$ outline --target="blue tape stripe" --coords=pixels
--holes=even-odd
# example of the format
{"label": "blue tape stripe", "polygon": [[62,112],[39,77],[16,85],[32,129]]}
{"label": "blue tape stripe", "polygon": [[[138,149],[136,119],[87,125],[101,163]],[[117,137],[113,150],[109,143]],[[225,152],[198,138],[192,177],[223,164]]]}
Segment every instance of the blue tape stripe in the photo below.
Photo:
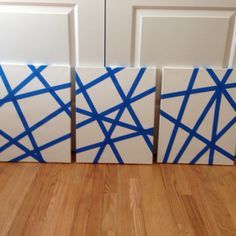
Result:
{"label": "blue tape stripe", "polygon": [[[211,92],[217,90],[218,88],[218,86],[208,86],[210,87],[206,87],[193,89],[192,88],[191,95],[196,94],[207,92]],[[164,99],[174,98],[180,96],[184,96],[188,94],[188,91],[184,90],[185,91],[171,92],[173,93],[162,94],[161,97],[162,101]],[[229,89],[236,88],[236,83],[229,83],[231,84],[226,84],[223,86],[227,89]]]}
{"label": "blue tape stripe", "polygon": [[[181,106],[180,111],[178,115],[177,120],[178,123],[181,122],[186,107],[190,96],[191,91],[194,85],[194,83],[196,79],[199,69],[197,68],[195,68],[191,76],[189,84],[187,89],[188,93],[184,98],[182,103]],[[165,163],[167,163],[172,149],[173,144],[177,134],[178,129],[178,125],[176,124],[175,124],[166,150],[163,161]]]}
{"label": "blue tape stripe", "polygon": [[155,93],[156,92],[156,88],[154,87],[147,90],[148,91],[143,92],[140,94],[132,98],[130,98],[130,104],[131,104],[147,96]]}
{"label": "blue tape stripe", "polygon": [[199,159],[208,151],[209,147],[207,146],[205,146],[192,160],[191,162],[190,160],[190,164],[196,164]]}
{"label": "blue tape stripe", "polygon": [[[219,93],[217,93],[217,96],[216,100],[214,116],[212,132],[212,138],[211,142],[215,144],[215,141],[214,140],[217,134],[217,131],[219,119],[220,110],[221,98],[221,94]],[[214,158],[214,147],[212,147],[210,148],[209,159],[208,164],[211,165],[213,164]]]}
{"label": "blue tape stripe", "polygon": [[[35,91],[29,92],[23,94],[17,95],[14,96],[16,100],[19,100],[32,97],[45,94],[49,92],[49,90],[58,91],[70,88],[71,87],[71,83],[67,83],[65,84],[59,85],[44,89],[40,89]],[[12,96],[8,96],[4,101],[0,99],[0,106],[1,106],[6,103],[11,102],[11,100]]]}
{"label": "blue tape stripe", "polygon": [[100,147],[103,143],[103,141],[100,142],[86,146],[76,149],[76,152],[77,154],[83,152],[87,151]]}
{"label": "blue tape stripe", "polygon": [[216,141],[218,141],[228,130],[236,124],[236,117],[234,117],[222,130],[218,133],[216,137]]}

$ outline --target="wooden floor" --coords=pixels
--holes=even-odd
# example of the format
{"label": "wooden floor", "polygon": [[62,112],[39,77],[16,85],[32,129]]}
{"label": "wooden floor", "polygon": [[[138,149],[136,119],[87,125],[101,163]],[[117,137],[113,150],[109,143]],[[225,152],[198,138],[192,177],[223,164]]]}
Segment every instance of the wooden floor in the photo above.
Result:
{"label": "wooden floor", "polygon": [[122,236],[143,235],[157,236],[172,235],[207,235],[214,236],[221,235],[225,236],[236,235],[236,167],[172,165],[130,166],[106,165],[51,164],[0,164],[0,235],[11,235],[15,236],[24,235],[43,235],[47,236],[54,235],[58,236],[75,235],[80,236],[85,235],[92,236],[105,235],[109,236],[118,235]]}

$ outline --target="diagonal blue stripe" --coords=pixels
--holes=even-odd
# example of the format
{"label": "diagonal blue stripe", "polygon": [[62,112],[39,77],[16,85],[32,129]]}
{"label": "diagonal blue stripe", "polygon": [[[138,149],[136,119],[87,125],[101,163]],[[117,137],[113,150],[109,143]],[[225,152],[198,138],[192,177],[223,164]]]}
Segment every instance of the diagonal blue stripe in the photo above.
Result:
{"label": "diagonal blue stripe", "polygon": [[[18,100],[29,98],[40,95],[48,93],[50,90],[57,91],[58,91],[70,88],[71,87],[71,83],[65,83],[67,84],[63,84],[55,86],[48,88],[40,89],[35,91],[29,92],[22,94],[18,95],[14,95],[15,99]],[[4,100],[1,100],[0,98],[0,106],[1,106],[6,103],[11,101],[12,96],[6,96],[8,97]]]}
{"label": "diagonal blue stripe", "polygon": [[[217,131],[219,119],[220,110],[221,98],[221,94],[219,93],[217,93],[217,96],[216,100],[214,116],[212,132],[212,138],[211,142],[215,144],[215,141],[214,140],[217,134]],[[210,150],[209,156],[209,160],[208,164],[212,165],[214,160],[214,147],[211,147]]]}
{"label": "diagonal blue stripe", "polygon": [[[208,69],[206,69],[208,73],[224,95],[227,100],[234,110],[235,112],[236,110],[236,103],[229,94],[225,87],[226,86],[223,86],[221,82],[215,73],[212,69],[206,68]],[[227,69],[225,74],[222,80],[223,82],[223,80],[227,80],[230,76],[233,70],[231,69]]]}
{"label": "diagonal blue stripe", "polygon": [[[207,92],[211,92],[214,91],[218,89],[218,86],[208,86],[210,87],[206,87],[193,89],[192,88],[191,95]],[[164,94],[161,95],[161,99],[164,100],[162,99],[176,98],[174,97],[184,96],[188,94],[188,91],[184,90],[185,91],[180,91]],[[229,83],[224,85],[225,89],[229,89],[236,88],[236,83]]]}
{"label": "diagonal blue stripe", "polygon": [[[180,108],[180,111],[178,115],[177,120],[178,123],[181,122],[182,118],[184,114],[185,109],[187,105],[190,95],[192,89],[198,73],[199,69],[197,68],[195,68],[191,76],[189,84],[187,89],[188,93],[187,94],[184,98]],[[175,125],[168,144],[164,157],[163,162],[166,163],[168,162],[169,157],[173,144],[177,134],[178,129],[178,125],[176,123]]]}

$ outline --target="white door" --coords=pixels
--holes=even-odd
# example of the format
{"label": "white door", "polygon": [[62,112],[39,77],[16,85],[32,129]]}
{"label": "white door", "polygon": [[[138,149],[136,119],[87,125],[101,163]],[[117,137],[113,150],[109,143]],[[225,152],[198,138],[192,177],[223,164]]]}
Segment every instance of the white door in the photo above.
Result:
{"label": "white door", "polygon": [[33,63],[56,64],[65,64],[90,65],[103,65],[104,61],[104,5],[103,0],[99,0],[95,1],[91,0],[18,0],[14,1],[10,0],[2,0],[0,3],[0,53],[0,63]]}
{"label": "white door", "polygon": [[106,32],[106,65],[151,65],[161,67],[166,65],[171,66],[202,66],[230,66],[235,65],[236,55],[235,47],[236,43],[236,33],[235,22],[236,0],[221,0],[223,1],[201,0],[190,1],[184,0],[179,1],[171,0],[124,0],[120,1],[114,0],[107,0],[107,16],[106,21],[107,25]]}

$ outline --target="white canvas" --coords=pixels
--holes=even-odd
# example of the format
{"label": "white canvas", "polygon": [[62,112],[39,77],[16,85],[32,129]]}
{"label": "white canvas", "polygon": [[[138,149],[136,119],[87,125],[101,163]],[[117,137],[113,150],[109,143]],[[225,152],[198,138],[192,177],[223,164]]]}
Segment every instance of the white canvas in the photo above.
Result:
{"label": "white canvas", "polygon": [[158,162],[163,163],[170,163],[207,164],[232,165],[234,160],[236,141],[235,135],[236,131],[236,71],[232,69],[191,68],[164,68],[163,72],[161,94],[161,106],[159,130],[158,155]]}
{"label": "white canvas", "polygon": [[154,120],[155,88],[156,72],[154,69],[140,68],[91,68],[76,68],[76,158],[77,162],[90,163],[117,163],[122,164],[126,163],[147,164],[151,164],[153,159],[153,132]]}
{"label": "white canvas", "polygon": [[22,65],[0,65],[0,161],[13,162],[71,162],[71,143],[70,139],[71,135],[71,91],[70,68],[66,66]]}

